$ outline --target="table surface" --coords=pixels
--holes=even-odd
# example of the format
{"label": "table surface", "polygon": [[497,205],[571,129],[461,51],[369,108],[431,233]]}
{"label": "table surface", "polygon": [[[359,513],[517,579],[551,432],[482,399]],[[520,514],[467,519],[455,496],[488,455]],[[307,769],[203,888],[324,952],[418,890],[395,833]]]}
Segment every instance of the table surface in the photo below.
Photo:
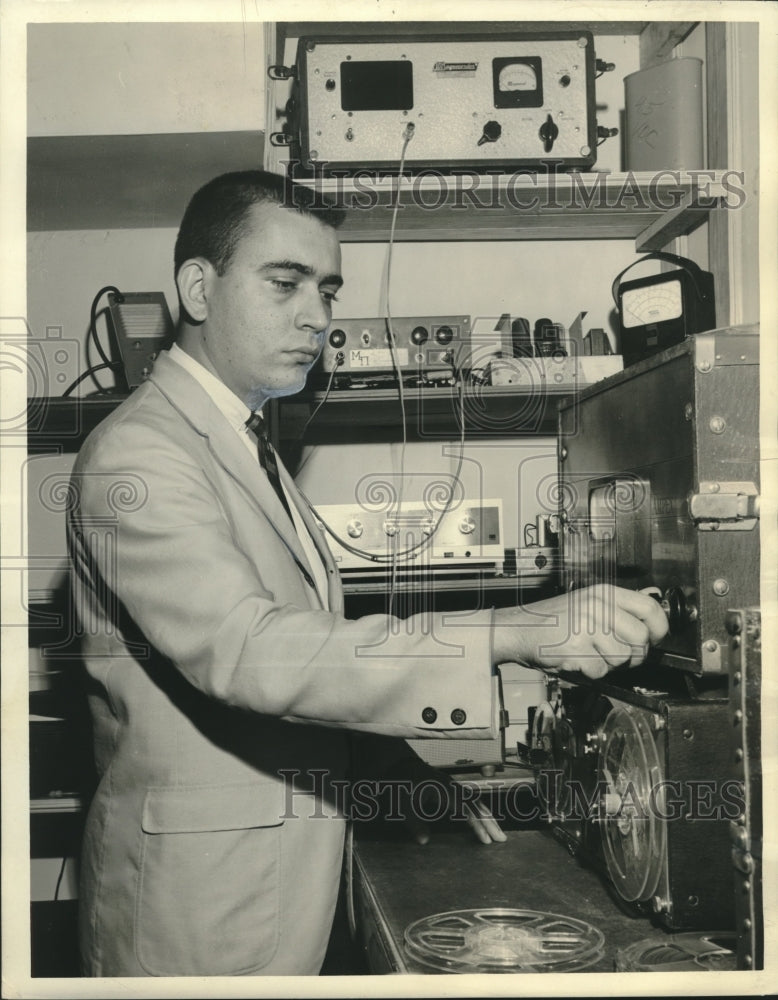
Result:
{"label": "table surface", "polygon": [[355,878],[367,887],[371,915],[385,936],[398,972],[419,973],[436,971],[415,962],[403,949],[404,929],[412,922],[431,915],[453,910],[502,907],[558,914],[582,920],[597,927],[605,937],[605,950],[600,960],[583,971],[602,972],[614,971],[617,952],[636,942],[667,943],[672,937],[662,928],[653,924],[647,915],[634,915],[607,887],[600,875],[569,854],[548,829],[511,830],[505,844],[482,845],[474,840],[468,830],[435,832],[427,845],[418,845],[399,830],[387,831],[385,825],[358,831],[354,851]]}

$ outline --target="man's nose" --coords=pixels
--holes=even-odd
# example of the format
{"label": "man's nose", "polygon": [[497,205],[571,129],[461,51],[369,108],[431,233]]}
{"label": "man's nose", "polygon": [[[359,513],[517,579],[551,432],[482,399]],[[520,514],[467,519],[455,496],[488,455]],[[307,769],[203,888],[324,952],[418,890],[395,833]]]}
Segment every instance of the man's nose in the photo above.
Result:
{"label": "man's nose", "polygon": [[301,299],[297,315],[297,325],[301,328],[307,328],[319,333],[325,330],[329,324],[331,317],[331,307],[324,301],[319,290],[315,288],[305,293]]}

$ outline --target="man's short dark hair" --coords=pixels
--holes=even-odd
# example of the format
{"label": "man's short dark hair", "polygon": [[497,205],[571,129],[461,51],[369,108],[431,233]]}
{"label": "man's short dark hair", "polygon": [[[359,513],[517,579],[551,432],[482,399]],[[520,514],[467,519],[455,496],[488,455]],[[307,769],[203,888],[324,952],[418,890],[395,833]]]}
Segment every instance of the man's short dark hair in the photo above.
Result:
{"label": "man's short dark hair", "polygon": [[189,202],[181,223],[174,250],[174,269],[176,276],[182,264],[189,259],[199,257],[207,259],[221,276],[226,269],[236,246],[244,231],[251,205],[263,203],[276,204],[319,219],[326,224],[336,228],[343,222],[344,212],[307,187],[288,180],[285,176],[262,170],[245,170],[221,175],[208,182],[196,192]]}

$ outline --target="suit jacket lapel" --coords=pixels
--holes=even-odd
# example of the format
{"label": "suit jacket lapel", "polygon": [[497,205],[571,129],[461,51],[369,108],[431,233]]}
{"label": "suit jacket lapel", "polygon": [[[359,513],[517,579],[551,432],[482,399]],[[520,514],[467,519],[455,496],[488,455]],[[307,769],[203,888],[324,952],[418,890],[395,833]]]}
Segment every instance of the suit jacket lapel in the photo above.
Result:
{"label": "suit jacket lapel", "polygon": [[290,498],[304,523],[323,562],[327,573],[329,609],[335,611],[341,611],[343,606],[343,594],[340,574],[322,530],[316,522],[307,503],[301,494],[290,474],[279,457],[278,461],[279,473],[282,482]]}
{"label": "suit jacket lapel", "polygon": [[[174,407],[208,443],[214,457],[238,484],[255,498],[258,506],[291,551],[295,559],[310,575],[310,568],[296,531],[275,492],[258,462],[245,446],[227,420],[199,383],[163,352],[156,360],[150,379]],[[287,473],[285,483],[290,482]]]}

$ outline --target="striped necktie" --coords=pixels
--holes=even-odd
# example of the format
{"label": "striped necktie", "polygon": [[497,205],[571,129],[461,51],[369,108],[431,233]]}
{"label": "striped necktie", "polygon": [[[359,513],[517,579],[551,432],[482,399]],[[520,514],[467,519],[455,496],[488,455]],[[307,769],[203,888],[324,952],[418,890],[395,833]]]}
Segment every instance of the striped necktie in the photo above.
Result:
{"label": "striped necktie", "polygon": [[280,479],[275,451],[268,437],[265,422],[260,412],[254,411],[246,421],[247,428],[255,433],[257,440],[258,459],[261,466],[265,471],[268,479],[285,509],[290,519],[294,523],[288,501]]}

